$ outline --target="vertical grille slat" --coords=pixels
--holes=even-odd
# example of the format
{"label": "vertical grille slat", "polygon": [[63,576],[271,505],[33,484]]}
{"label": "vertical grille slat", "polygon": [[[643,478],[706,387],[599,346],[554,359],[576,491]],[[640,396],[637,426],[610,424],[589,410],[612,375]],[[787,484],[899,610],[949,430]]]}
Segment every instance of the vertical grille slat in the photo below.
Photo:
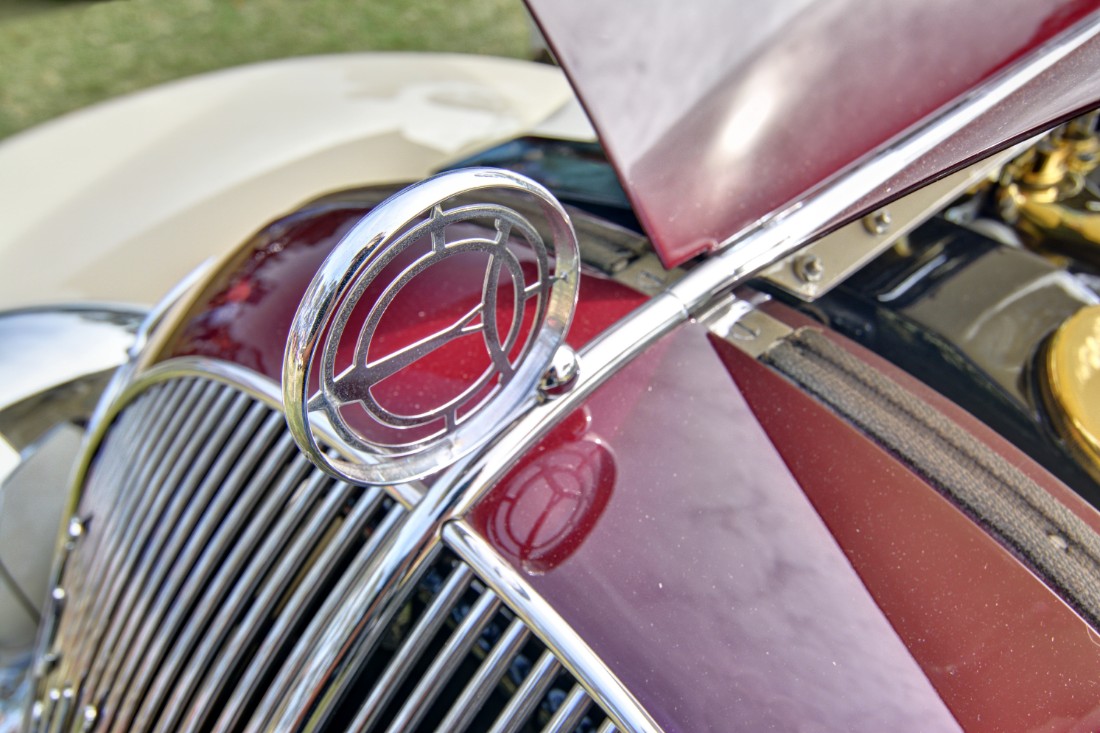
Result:
{"label": "vertical grille slat", "polygon": [[363,731],[369,730],[422,654],[433,636],[445,620],[448,612],[469,586],[474,573],[464,566],[459,566],[452,572],[445,585],[426,610],[371,691],[361,708],[351,730]]}
{"label": "vertical grille slat", "polygon": [[[222,480],[212,481],[208,492],[201,492],[210,502],[184,519],[178,532],[178,541],[169,548],[169,553],[179,548],[156,596],[153,607],[146,612],[124,658],[119,677],[108,700],[108,712],[118,709],[125,712],[141,697],[143,677],[151,672],[151,665],[160,663],[165,645],[178,633],[178,624],[185,619],[185,615],[208,589],[209,578],[232,542],[239,539],[238,529],[257,519],[250,509],[258,503],[269,483],[250,485],[244,480],[255,471],[266,449],[274,440],[281,422],[278,416],[256,405],[238,435],[254,432],[244,450],[240,444],[227,446],[226,455],[237,455],[230,471]],[[128,720],[123,714],[114,729],[128,730]],[[239,509],[242,515],[234,524],[233,512]]]}
{"label": "vertical grille slat", "polygon": [[[70,591],[83,602],[99,603],[105,600],[105,594],[100,586],[107,566],[125,540],[118,531],[118,527],[134,527],[140,511],[140,503],[153,499],[146,493],[124,490],[130,462],[122,460],[93,467],[92,480],[104,487],[102,491],[95,491],[83,508],[84,520],[97,531],[86,537],[83,551],[70,561],[71,576]],[[140,453],[155,447],[159,440],[152,431],[157,423],[163,416],[154,411],[136,410],[125,416],[126,422],[121,425],[118,433],[110,435],[108,439],[112,446],[137,444]],[[164,398],[177,408],[186,391],[184,384],[175,383],[168,386],[158,385],[165,393]],[[99,592],[91,595],[82,593],[85,587],[99,587]],[[97,614],[99,608],[89,608],[85,617],[91,618]],[[159,395],[152,392],[144,396],[144,402],[156,399]],[[87,639],[87,635],[79,634],[78,639]],[[138,435],[149,439],[139,442]]]}
{"label": "vertical grille slat", "polygon": [[[355,597],[355,589],[367,577],[366,568],[375,557],[384,537],[378,532],[359,552],[309,625],[298,639],[294,641],[292,650],[270,687],[253,713],[253,717],[243,728],[248,731],[261,731],[277,728],[276,718],[288,711],[300,710],[310,705],[317,695],[317,687],[304,681],[312,680],[318,669],[327,668],[338,654],[342,652],[348,638],[365,614],[363,609],[349,605],[348,600]],[[249,689],[253,685],[242,685],[231,700],[227,711],[234,721],[240,718],[242,708],[234,704],[242,695],[251,694]],[[217,731],[229,730],[220,719]],[[391,530],[397,528],[399,518],[395,517]],[[344,621],[349,617],[353,619],[350,624]]]}
{"label": "vertical grille slat", "polygon": [[452,674],[501,603],[494,593],[487,592],[481,595],[443,647],[391,723],[387,731],[393,733],[414,729],[442,689],[445,682]]}
{"label": "vertical grille slat", "polygon": [[511,699],[491,728],[490,733],[516,733],[524,721],[531,715],[538,703],[550,688],[562,666],[548,650],[543,652],[515,695]]}
{"label": "vertical grille slat", "polygon": [[[254,534],[263,542],[253,549],[252,542],[242,546],[242,553],[249,562],[241,571],[239,583],[232,587],[228,578],[219,582],[229,594],[222,600],[221,594],[207,598],[185,634],[185,642],[177,646],[169,663],[162,668],[139,717],[139,727],[147,722],[169,691],[173,694],[165,709],[162,730],[178,730],[181,716],[207,669],[195,665],[216,663],[229,633],[248,608],[246,602],[251,598],[260,611],[264,607],[264,592],[278,592],[283,585],[270,582],[272,566],[279,570],[278,559],[283,556],[296,566],[300,566],[345,502],[349,501],[352,490],[345,484],[332,485],[318,504],[319,487],[327,478],[315,473],[309,482],[302,482],[292,504],[273,519],[273,526],[256,526]],[[306,469],[300,457],[287,471],[287,475],[278,486],[285,487]],[[283,492],[275,491],[270,504],[277,508],[282,503],[276,498]],[[293,576],[291,568],[284,568],[288,575]]]}
{"label": "vertical grille slat", "polygon": [[[87,622],[77,629],[75,654],[66,654],[85,675],[91,661],[96,658],[106,624],[101,620],[117,618],[113,613],[113,605],[124,584],[130,578],[132,565],[143,548],[152,523],[151,517],[158,506],[165,504],[170,496],[167,492],[140,491],[141,484],[135,484],[134,476],[145,472],[163,453],[173,441],[185,442],[184,432],[177,435],[164,432],[163,426],[171,416],[149,410],[157,418],[150,428],[148,448],[140,442],[136,453],[127,455],[128,447],[125,443],[116,448],[122,455],[119,461],[125,468],[121,491],[123,496],[134,496],[133,513],[119,518],[119,523],[113,523],[113,514],[107,513],[108,526],[99,530],[106,538],[100,563],[89,572],[94,606],[82,618]],[[212,386],[195,381],[178,392],[178,401],[173,401],[164,412],[180,410],[195,420],[211,414],[208,408],[218,394]],[[93,475],[90,487],[99,487],[98,475]],[[212,416],[205,418],[212,430],[216,422]],[[227,402],[231,397],[227,395],[222,399]],[[85,493],[95,493],[94,489]]]}
{"label": "vertical grille slat", "polygon": [[151,493],[171,498],[161,512],[157,505],[142,523],[141,542],[130,548],[131,558],[127,558],[126,567],[135,569],[125,580],[123,597],[110,613],[111,624],[89,678],[86,700],[102,706],[104,692],[111,689],[133,636],[167,573],[173,568],[176,546],[183,534],[183,520],[194,510],[196,497],[204,506],[209,497],[202,496],[202,489],[212,490],[215,484],[203,480],[214,465],[228,461],[222,448],[246,413],[248,404],[244,396],[237,396],[223,421],[215,430],[179,484],[152,484],[160,490]]}
{"label": "vertical grille slat", "polygon": [[467,729],[499,682],[502,676],[528,638],[530,632],[520,619],[513,619],[502,637],[479,667],[477,671],[452,705],[447,715],[436,729],[437,733],[459,733]]}
{"label": "vertical grille slat", "polygon": [[578,684],[573,687],[568,696],[558,709],[554,716],[543,729],[541,733],[566,733],[573,730],[581,721],[584,717],[590,701],[584,688]]}
{"label": "vertical grille slat", "polygon": [[[295,623],[299,621],[304,611],[315,599],[318,589],[324,587],[324,579],[352,539],[363,532],[383,503],[381,492],[375,492],[370,500],[361,501],[291,596],[275,619],[265,645],[258,650],[254,658],[255,662],[236,689],[242,694],[247,694],[257,686],[257,681],[263,670],[273,667],[279,648],[292,642],[290,634]],[[222,692],[232,669],[246,648],[253,643],[259,631],[261,617],[280,597],[306,559],[301,555],[313,547],[300,541],[292,547],[272,574],[273,579],[256,598],[254,605],[224,649],[218,655],[202,686],[189,714],[186,731],[204,730],[208,718],[217,719],[218,713],[212,703]],[[390,511],[374,531],[384,535],[396,520],[399,511]],[[224,707],[235,714],[242,711],[231,704]]]}
{"label": "vertical grille slat", "polygon": [[515,613],[438,538],[400,589],[384,618],[369,608],[368,568],[381,561],[408,514],[398,497],[379,488],[352,487],[319,471],[296,448],[281,414],[243,389],[196,375],[151,383],[116,416],[89,467],[77,509],[85,528],[63,565],[60,582],[68,597],[53,623],[53,645],[60,659],[40,679],[32,729],[46,731],[170,731],[239,733],[252,730],[457,731],[494,730],[504,732],[614,731],[607,716]]}
{"label": "vertical grille slat", "polygon": [[[141,698],[151,678],[159,670],[164,671],[169,665],[161,662],[171,646],[187,645],[188,634],[181,628],[186,621],[199,626],[208,614],[207,607],[220,601],[226,592],[228,580],[247,558],[259,539],[259,533],[273,521],[275,513],[285,504],[288,494],[266,495],[274,473],[282,463],[277,447],[275,451],[244,486],[234,503],[208,511],[193,533],[188,548],[194,540],[198,546],[190,552],[185,547],[184,556],[194,553],[199,555],[188,571],[186,564],[178,565],[171,592],[166,594],[145,623],[141,642],[131,650],[128,666],[140,665],[121,705],[121,710],[131,710]],[[274,440],[281,425],[277,415],[266,419],[257,444],[267,445]],[[308,493],[313,501],[320,497],[320,475]],[[129,729],[129,718],[122,717],[119,724],[124,730]],[[250,461],[246,460],[237,466],[249,465]],[[234,495],[226,493],[218,501]],[[301,507],[295,507],[299,513],[306,510]],[[299,476],[306,471],[303,464]]]}

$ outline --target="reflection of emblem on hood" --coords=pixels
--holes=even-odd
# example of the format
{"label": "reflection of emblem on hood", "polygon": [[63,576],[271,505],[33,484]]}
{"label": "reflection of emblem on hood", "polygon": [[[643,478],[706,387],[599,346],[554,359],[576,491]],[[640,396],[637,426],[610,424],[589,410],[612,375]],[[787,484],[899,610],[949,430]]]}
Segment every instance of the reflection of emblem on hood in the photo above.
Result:
{"label": "reflection of emblem on hood", "polygon": [[[284,358],[283,389],[288,423],[297,442],[315,463],[344,478],[358,483],[381,484],[411,480],[438,471],[485,442],[523,403],[536,398],[537,388],[563,342],[576,300],[579,257],[575,235],[565,211],[547,191],[533,181],[507,171],[471,169],[442,174],[405,189],[370,212],[339,243],[316,274],[295,315]],[[451,314],[454,304],[415,293],[420,321],[443,324],[425,335],[416,323],[394,323],[389,310],[429,269],[443,268],[465,256],[468,273],[469,258],[480,258],[485,265],[472,289],[480,292],[480,299]],[[484,368],[434,403],[403,411],[398,406],[409,393],[422,391],[415,371],[432,361],[435,373],[448,344],[463,339],[477,339],[485,349]],[[489,188],[519,191],[537,201],[553,240],[551,249],[534,226],[519,212],[497,204],[467,204],[454,201]],[[358,460],[332,457],[318,446],[315,429],[334,438],[336,451]],[[411,335],[395,346],[393,332]],[[387,338],[379,338],[380,329],[388,324]]]}
{"label": "reflection of emblem on hood", "polygon": [[541,574],[553,570],[575,553],[585,542],[603,514],[614,490],[617,473],[614,455],[599,439],[592,436],[582,438],[564,436],[558,431],[544,439],[539,451],[528,455],[476,506],[472,514],[474,524],[493,546],[507,557],[516,560],[525,571],[531,574]]}

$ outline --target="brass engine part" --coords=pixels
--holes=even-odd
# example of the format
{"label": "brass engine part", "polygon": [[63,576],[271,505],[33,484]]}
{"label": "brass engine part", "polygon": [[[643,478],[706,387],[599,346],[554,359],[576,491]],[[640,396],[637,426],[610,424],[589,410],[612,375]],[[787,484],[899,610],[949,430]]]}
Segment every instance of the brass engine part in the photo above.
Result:
{"label": "brass engine part", "polygon": [[1054,428],[1076,456],[1083,467],[1100,482],[1100,304],[1083,308],[1063,323],[1053,334],[1041,355],[1038,373],[1041,393]]}

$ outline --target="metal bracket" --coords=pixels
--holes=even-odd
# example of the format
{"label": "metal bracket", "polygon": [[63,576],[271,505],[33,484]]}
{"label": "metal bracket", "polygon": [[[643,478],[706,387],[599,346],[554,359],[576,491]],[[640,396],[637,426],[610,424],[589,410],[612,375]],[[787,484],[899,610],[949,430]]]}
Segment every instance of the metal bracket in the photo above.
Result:
{"label": "metal bracket", "polygon": [[827,293],[963,193],[985,179],[1018,153],[1022,146],[1018,145],[983,160],[922,188],[827,235],[790,256],[778,261],[762,273],[763,280],[804,301],[812,301]]}

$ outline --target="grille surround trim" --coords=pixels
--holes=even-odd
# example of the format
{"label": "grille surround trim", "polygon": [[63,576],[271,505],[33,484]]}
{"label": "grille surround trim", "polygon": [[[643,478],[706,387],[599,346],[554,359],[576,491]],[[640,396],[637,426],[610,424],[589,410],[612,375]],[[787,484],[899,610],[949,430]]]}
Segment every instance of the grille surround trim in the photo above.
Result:
{"label": "grille surround trim", "polygon": [[[543,600],[536,610],[527,609],[522,615],[518,608],[536,597],[518,575],[505,584],[488,578],[478,578],[527,626],[528,634],[539,639],[586,693],[588,699],[609,717],[599,729],[654,731],[661,730],[611,672]],[[108,392],[113,398],[101,407],[89,429],[87,443],[75,478],[77,488],[72,499],[73,516],[96,453],[117,417],[131,403],[155,385],[175,379],[199,378],[233,388],[277,413],[284,414],[277,385],[266,378],[229,362],[199,357],[179,357],[140,371],[133,363],[121,369]],[[397,504],[409,511],[400,517],[413,533],[418,526],[423,529],[414,545],[429,552],[402,554],[402,543],[391,543],[392,535],[382,538],[386,547],[376,552],[376,558],[391,570],[404,564],[405,571],[379,595],[376,587],[365,594],[372,609],[390,605],[394,595],[401,596],[416,582],[416,574],[439,548],[446,545],[462,562],[475,566],[447,540],[462,537],[460,519],[453,510],[440,512],[441,507],[420,507],[429,525],[410,521],[418,503],[427,495],[422,486],[405,485],[385,492]],[[465,542],[463,552],[483,567],[495,567],[505,562],[487,544],[481,547]],[[75,543],[85,537],[63,536],[54,579],[60,579]],[[59,613],[53,613],[40,640],[43,653],[53,646]],[[39,664],[35,672],[35,685],[41,695],[48,692],[43,683],[51,665]],[[540,629],[554,628],[559,636],[546,636]],[[169,702],[174,698],[173,690],[161,691]],[[128,714],[140,716],[143,712],[141,704]],[[576,704],[576,696],[570,691],[569,700]],[[78,709],[73,714],[79,719],[82,714]],[[90,722],[96,723],[93,709]]]}

